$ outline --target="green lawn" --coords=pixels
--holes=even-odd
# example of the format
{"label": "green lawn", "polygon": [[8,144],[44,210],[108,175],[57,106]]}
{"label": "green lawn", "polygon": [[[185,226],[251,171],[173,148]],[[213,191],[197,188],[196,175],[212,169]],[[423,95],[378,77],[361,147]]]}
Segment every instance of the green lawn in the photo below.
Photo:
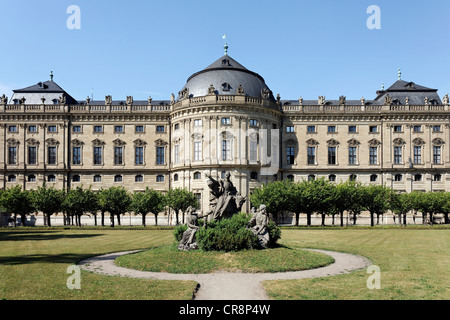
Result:
{"label": "green lawn", "polygon": [[[34,229],[27,230],[13,229],[0,230],[0,299],[18,300],[22,299],[65,300],[122,299],[184,300],[191,299],[192,293],[196,286],[195,282],[141,280],[98,275],[82,271],[81,280],[81,290],[70,290],[65,286],[69,275],[65,272],[69,266],[87,257],[113,252],[169,246],[173,243],[173,235],[171,230],[120,230],[100,229],[67,230],[55,228],[50,230]],[[350,274],[325,278],[287,281],[266,281],[264,285],[269,295],[275,299],[450,299],[450,229],[443,230],[426,228],[418,229],[399,228],[379,229],[338,228],[323,229],[306,228],[302,229],[283,229],[280,243],[286,247],[299,248],[315,248],[353,253],[365,256],[381,269],[381,290],[369,290],[366,285],[367,278],[371,275],[362,270]]]}

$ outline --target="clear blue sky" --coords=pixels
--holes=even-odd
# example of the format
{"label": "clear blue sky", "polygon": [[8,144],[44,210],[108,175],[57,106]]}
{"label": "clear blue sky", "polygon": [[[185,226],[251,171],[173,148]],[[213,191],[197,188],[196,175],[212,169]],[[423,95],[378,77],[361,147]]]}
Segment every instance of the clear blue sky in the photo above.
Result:
{"label": "clear blue sky", "polygon": [[[135,100],[146,100],[150,94],[155,100],[169,99],[172,92],[177,94],[191,74],[204,68],[222,56],[224,41],[221,36],[226,33],[228,38],[229,55],[251,70],[261,74],[275,94],[280,93],[282,99],[316,99],[320,95],[325,95],[327,99],[337,99],[341,94],[350,99],[373,99],[382,82],[388,87],[397,80],[397,69],[402,68],[402,79],[438,89],[441,96],[450,91],[450,51],[449,36],[450,0],[415,1],[355,0],[338,1],[334,0],[301,1],[297,0],[230,0],[226,1],[204,0],[167,0],[163,1],[141,0],[116,1],[106,0],[7,0],[0,3],[0,37],[2,41],[0,79],[0,92],[11,98],[11,90],[25,87],[49,79],[50,70],[54,72],[56,82],[78,100],[85,99],[94,87],[94,99],[103,100],[105,95],[112,95],[115,100],[121,100],[132,94]],[[378,5],[381,10],[381,30],[369,30],[365,24],[370,15],[366,12],[369,5]],[[78,5],[81,11],[81,30],[68,30],[66,23],[70,15],[66,12],[69,5]]]}

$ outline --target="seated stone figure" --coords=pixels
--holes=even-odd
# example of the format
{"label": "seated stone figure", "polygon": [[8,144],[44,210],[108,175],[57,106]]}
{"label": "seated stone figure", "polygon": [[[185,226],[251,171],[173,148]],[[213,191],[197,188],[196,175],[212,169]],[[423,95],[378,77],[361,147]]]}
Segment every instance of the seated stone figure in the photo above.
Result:
{"label": "seated stone figure", "polygon": [[198,245],[195,239],[195,235],[199,228],[198,220],[198,216],[193,207],[189,207],[187,210],[187,216],[186,221],[188,228],[183,234],[182,238],[178,245],[178,249],[184,251],[194,250],[198,249]]}
{"label": "seated stone figure", "polygon": [[248,224],[252,232],[257,236],[259,244],[263,248],[268,248],[270,241],[270,236],[268,228],[269,218],[265,205],[261,205],[258,211],[252,209],[253,215]]}

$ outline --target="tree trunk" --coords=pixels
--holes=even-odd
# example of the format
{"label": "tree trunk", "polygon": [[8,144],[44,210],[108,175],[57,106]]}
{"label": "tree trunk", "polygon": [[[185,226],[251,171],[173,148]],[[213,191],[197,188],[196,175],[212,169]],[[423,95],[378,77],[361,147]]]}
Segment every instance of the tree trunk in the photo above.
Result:
{"label": "tree trunk", "polygon": [[101,211],[101,226],[105,227],[103,226],[105,226],[104,223],[104,211]]}
{"label": "tree trunk", "polygon": [[344,219],[343,212],[340,212],[340,226],[343,227],[344,225]]}
{"label": "tree trunk", "polygon": [[324,227],[325,225],[325,215],[323,212],[321,215],[322,217],[321,222],[321,226]]}
{"label": "tree trunk", "polygon": [[50,220],[51,215],[49,214],[46,215],[47,219],[47,226],[50,227],[51,227],[51,218]]}
{"label": "tree trunk", "polygon": [[118,214],[117,217],[118,225],[121,226],[121,221],[120,214]]}
{"label": "tree trunk", "polygon": [[[155,214],[155,226],[158,226],[158,214]],[[206,220],[205,223],[206,225]]]}
{"label": "tree trunk", "polygon": [[403,221],[404,226],[408,225],[407,224],[407,214],[405,213],[404,212]]}
{"label": "tree trunk", "polygon": [[353,215],[353,225],[356,225],[357,216],[355,212]]}
{"label": "tree trunk", "polygon": [[374,215],[371,211],[370,215],[370,219],[371,225],[373,228],[374,224]]}
{"label": "tree trunk", "polygon": [[309,213],[307,213],[307,226],[310,227],[311,225],[311,214]]}
{"label": "tree trunk", "polygon": [[142,223],[143,227],[146,227],[146,220],[145,222],[146,218],[146,215],[144,214],[142,214]]}
{"label": "tree trunk", "polygon": [[110,212],[110,226],[114,228],[114,214],[111,214]]}
{"label": "tree trunk", "polygon": [[25,224],[26,220],[26,216],[25,214],[21,214],[21,226],[23,227],[27,226]]}
{"label": "tree trunk", "polygon": [[295,213],[295,220],[296,218],[295,222],[295,226],[297,226],[298,228],[299,224],[299,219],[300,213]]}
{"label": "tree trunk", "polygon": [[449,222],[449,218],[448,213],[446,213],[444,214],[445,224],[448,224]]}

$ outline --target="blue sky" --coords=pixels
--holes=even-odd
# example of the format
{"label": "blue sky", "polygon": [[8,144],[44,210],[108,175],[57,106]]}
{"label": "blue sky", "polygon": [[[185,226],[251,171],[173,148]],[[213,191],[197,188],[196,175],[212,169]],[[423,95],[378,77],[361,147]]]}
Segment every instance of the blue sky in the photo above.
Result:
{"label": "blue sky", "polygon": [[[397,80],[397,69],[402,68],[402,79],[438,89],[441,96],[450,91],[450,53],[449,34],[450,0],[415,1],[353,0],[338,1],[334,0],[301,1],[285,0],[243,0],[239,1],[173,0],[158,1],[140,0],[117,1],[105,0],[39,0],[3,0],[0,6],[0,37],[2,41],[0,79],[0,92],[11,96],[11,90],[25,87],[49,79],[50,70],[54,72],[56,82],[77,99],[85,99],[94,88],[94,99],[103,100],[105,95],[112,95],[115,100],[124,99],[131,94],[135,100],[145,100],[151,95],[155,100],[169,99],[172,92],[177,94],[190,75],[204,68],[222,56],[224,41],[221,36],[226,33],[228,38],[229,55],[249,69],[262,75],[275,94],[280,93],[282,99],[316,99],[321,94],[333,100],[344,94],[348,99],[373,98],[383,82],[387,88]],[[369,30],[365,22],[371,15],[366,12],[369,5],[378,5],[381,11],[381,30]],[[67,29],[67,9],[72,4],[80,7],[81,30]]]}

